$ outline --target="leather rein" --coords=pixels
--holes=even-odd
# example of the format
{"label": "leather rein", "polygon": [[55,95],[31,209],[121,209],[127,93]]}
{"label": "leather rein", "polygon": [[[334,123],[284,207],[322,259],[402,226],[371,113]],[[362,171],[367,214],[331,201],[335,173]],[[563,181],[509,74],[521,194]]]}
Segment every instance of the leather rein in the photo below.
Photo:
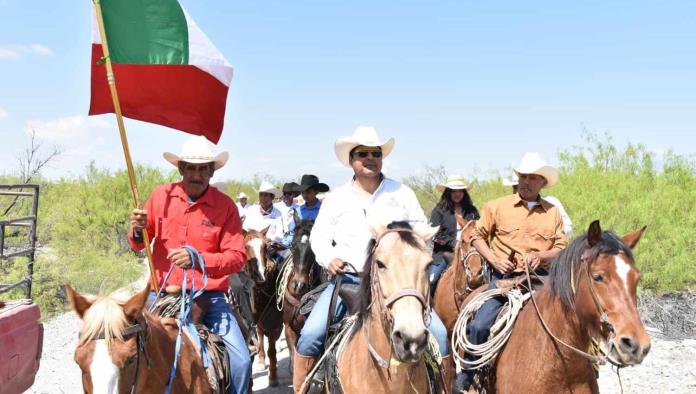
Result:
{"label": "leather rein", "polygon": [[[391,332],[393,328],[393,316],[391,312],[391,308],[394,303],[402,298],[409,297],[414,297],[419,301],[423,308],[423,320],[426,326],[429,324],[430,316],[430,300],[423,296],[421,292],[413,288],[408,288],[400,289],[385,300],[382,292],[377,273],[377,260],[374,253],[382,238],[389,233],[409,233],[416,234],[412,229],[388,229],[377,238],[371,252],[371,292],[373,296],[372,304],[377,299],[379,303],[381,319],[383,324],[388,328],[387,332]],[[366,337],[369,352],[375,361],[381,368],[389,370],[389,362],[379,355],[372,345],[370,339],[369,332],[367,325],[363,325]],[[388,359],[391,360],[393,353],[393,345],[391,337],[389,335],[390,354]]]}

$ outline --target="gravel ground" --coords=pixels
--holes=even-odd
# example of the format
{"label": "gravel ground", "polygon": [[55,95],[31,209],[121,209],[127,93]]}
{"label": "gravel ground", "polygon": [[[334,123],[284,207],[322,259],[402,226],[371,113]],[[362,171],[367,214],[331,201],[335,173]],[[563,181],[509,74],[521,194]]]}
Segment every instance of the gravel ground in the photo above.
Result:
{"label": "gravel ground", "polygon": [[[654,336],[652,350],[642,365],[621,370],[621,377],[624,393],[644,394],[649,392],[672,393],[696,393],[696,339],[670,340]],[[66,313],[55,318],[45,324],[45,339],[40,369],[37,375],[35,385],[27,392],[36,394],[73,393],[81,392],[81,377],[79,369],[72,359],[80,323],[74,313]],[[288,367],[289,361],[287,347],[283,338],[279,344],[279,386],[274,388],[267,387],[267,370],[255,363],[253,371],[254,381],[253,392],[269,394],[291,393],[291,379]],[[603,393],[620,393],[619,383],[615,373],[606,365],[600,373],[600,388]]]}

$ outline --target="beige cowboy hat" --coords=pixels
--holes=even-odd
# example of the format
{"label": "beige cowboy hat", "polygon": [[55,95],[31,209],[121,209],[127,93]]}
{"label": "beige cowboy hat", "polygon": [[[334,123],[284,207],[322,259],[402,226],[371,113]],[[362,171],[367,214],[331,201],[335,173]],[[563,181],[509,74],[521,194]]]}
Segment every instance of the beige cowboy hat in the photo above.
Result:
{"label": "beige cowboy hat", "polygon": [[443,192],[447,189],[458,190],[464,190],[469,188],[469,184],[466,181],[463,176],[459,175],[450,175],[447,179],[445,183],[437,184],[436,188],[439,192]]}
{"label": "beige cowboy hat", "polygon": [[558,170],[550,166],[542,159],[538,153],[534,152],[526,152],[524,155],[518,167],[514,168],[514,171],[517,176],[521,174],[534,174],[542,176],[546,179],[547,183],[544,187],[551,187],[557,183],[559,179],[559,175]]}
{"label": "beige cowboy hat", "polygon": [[274,198],[278,198],[282,196],[282,194],[281,190],[275,187],[274,185],[267,181],[262,181],[258,189],[258,193],[266,193],[273,194]]}
{"label": "beige cowboy hat", "polygon": [[237,198],[240,199],[247,198],[248,200],[248,197],[244,192],[240,192]]}
{"label": "beige cowboy hat", "polygon": [[225,165],[229,157],[228,152],[223,152],[217,155],[215,155],[213,151],[214,145],[202,136],[192,136],[184,142],[180,156],[170,152],[164,152],[163,157],[170,163],[178,167],[180,161],[196,164],[203,163],[214,163],[214,169],[217,170]]}
{"label": "beige cowboy hat", "polygon": [[350,167],[349,155],[352,149],[358,146],[377,147],[381,148],[383,158],[387,157],[394,147],[395,142],[394,138],[390,138],[385,142],[381,142],[374,127],[364,126],[359,126],[354,132],[352,136],[347,136],[339,137],[335,143],[335,153],[339,161],[346,166]]}
{"label": "beige cowboy hat", "polygon": [[515,174],[513,174],[510,179],[506,178],[503,178],[502,180],[502,184],[505,186],[514,186],[518,185],[519,181],[518,180],[518,176]]}

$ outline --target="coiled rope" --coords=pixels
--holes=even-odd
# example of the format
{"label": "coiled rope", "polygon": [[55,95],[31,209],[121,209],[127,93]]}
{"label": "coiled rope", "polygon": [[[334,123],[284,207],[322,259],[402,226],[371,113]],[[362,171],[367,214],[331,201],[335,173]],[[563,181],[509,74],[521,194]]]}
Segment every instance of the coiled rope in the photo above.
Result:
{"label": "coiled rope", "polygon": [[277,305],[276,306],[278,311],[282,311],[284,304],[284,297],[289,279],[293,271],[293,257],[291,253],[286,259],[284,259],[282,267],[280,268],[278,277],[276,281],[276,301]]}
{"label": "coiled rope", "polygon": [[[500,351],[507,341],[512,331],[516,319],[526,300],[530,297],[530,293],[523,294],[518,288],[506,289],[494,288],[483,292],[474,297],[465,307],[460,314],[455,324],[451,341],[453,358],[457,367],[463,369],[474,370],[482,368],[496,358]],[[507,298],[508,302],[503,306],[496,321],[490,330],[490,334],[487,341],[479,345],[473,344],[468,340],[466,333],[467,324],[473,319],[476,313],[487,300],[501,296]],[[464,360],[464,354],[476,356],[474,360]]]}

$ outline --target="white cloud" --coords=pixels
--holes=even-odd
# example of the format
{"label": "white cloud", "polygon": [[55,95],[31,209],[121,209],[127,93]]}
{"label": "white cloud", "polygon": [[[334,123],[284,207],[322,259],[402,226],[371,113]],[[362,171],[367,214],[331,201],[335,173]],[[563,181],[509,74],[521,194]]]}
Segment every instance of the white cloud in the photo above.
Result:
{"label": "white cloud", "polygon": [[52,50],[44,45],[40,44],[22,45],[16,44],[14,45],[7,45],[0,48],[0,60],[18,60],[25,54],[40,56],[53,56],[54,54]]}
{"label": "white cloud", "polygon": [[1,107],[0,108],[0,119],[7,117],[8,115],[7,111]]}
{"label": "white cloud", "polygon": [[19,59],[20,55],[19,55],[18,51],[6,48],[4,48],[0,47],[0,60],[14,60]]}
{"label": "white cloud", "polygon": [[102,118],[88,118],[78,115],[46,121],[38,120],[31,120],[27,122],[26,131],[29,132],[34,131],[38,139],[69,145],[72,147],[78,146],[83,147],[87,145],[97,145],[105,143],[102,137],[91,138],[91,130],[98,129],[109,128],[113,126]]}
{"label": "white cloud", "polygon": [[53,55],[53,51],[49,48],[43,45],[39,44],[32,44],[30,47],[32,53],[37,55],[46,56],[51,56]]}

